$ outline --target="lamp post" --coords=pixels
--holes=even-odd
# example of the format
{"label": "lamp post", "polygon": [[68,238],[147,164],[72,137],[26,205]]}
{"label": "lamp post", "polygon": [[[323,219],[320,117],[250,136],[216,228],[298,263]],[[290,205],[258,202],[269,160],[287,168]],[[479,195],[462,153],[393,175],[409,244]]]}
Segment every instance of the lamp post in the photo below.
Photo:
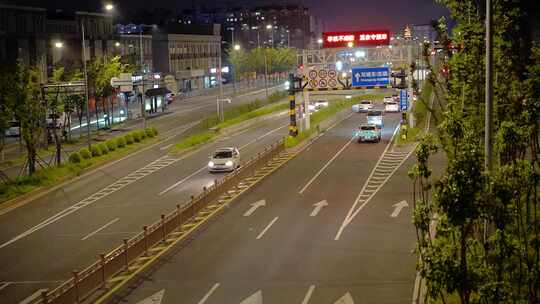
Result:
{"label": "lamp post", "polygon": [[82,49],[83,70],[85,87],[85,101],[86,113],[87,127],[86,125],[87,133],[87,142],[88,148],[89,150],[91,145],[90,130],[90,121],[89,104],[88,81],[87,67],[86,52],[85,33],[84,20],[80,19],[81,27]]}
{"label": "lamp post", "polygon": [[323,40],[322,38],[319,38],[317,41],[319,48],[320,50],[322,48]]}
{"label": "lamp post", "polygon": [[273,48],[274,46],[274,40],[273,29],[273,25],[269,24],[266,27],[266,29],[271,31],[271,44]]}
{"label": "lamp post", "polygon": [[287,28],[286,33],[287,31],[287,45],[289,49],[290,47],[290,32]]}

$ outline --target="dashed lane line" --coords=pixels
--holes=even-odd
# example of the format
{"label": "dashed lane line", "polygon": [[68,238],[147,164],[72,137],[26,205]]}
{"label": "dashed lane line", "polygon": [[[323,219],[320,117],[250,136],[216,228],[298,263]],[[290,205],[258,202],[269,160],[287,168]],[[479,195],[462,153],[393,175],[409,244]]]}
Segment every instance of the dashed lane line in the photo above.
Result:
{"label": "dashed lane line", "polygon": [[199,304],[204,304],[210,297],[220,285],[220,283],[215,283],[212,287],[198,303]]}
{"label": "dashed lane line", "polygon": [[261,239],[264,235],[270,228],[278,219],[280,217],[275,217],[265,228],[264,230],[260,232],[260,234],[255,238],[257,239]]}
{"label": "dashed lane line", "polygon": [[311,285],[308,290],[302,302],[302,304],[308,304],[312,296],[313,292],[315,288],[315,285]]}
{"label": "dashed lane line", "polygon": [[85,207],[93,204],[100,199],[109,195],[155,172],[176,162],[181,159],[176,158],[172,158],[168,156],[164,156],[142,168],[120,179],[114,183],[93,194],[72,206],[67,208],[48,218],[37,225],[18,235],[6,242],[0,245],[0,249],[4,248],[27,236],[40,230],[49,225],[54,223],[67,216]]}
{"label": "dashed lane line", "polygon": [[119,218],[116,218],[114,219],[102,226],[96,230],[90,233],[81,239],[83,241],[95,235],[105,229],[119,220]]}

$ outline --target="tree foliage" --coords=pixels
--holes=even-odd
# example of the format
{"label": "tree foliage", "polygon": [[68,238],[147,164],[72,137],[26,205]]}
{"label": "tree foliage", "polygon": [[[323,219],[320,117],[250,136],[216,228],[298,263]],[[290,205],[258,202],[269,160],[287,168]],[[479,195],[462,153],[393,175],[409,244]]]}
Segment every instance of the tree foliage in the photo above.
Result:
{"label": "tree foliage", "polygon": [[[445,19],[433,22],[443,48],[437,67],[429,65],[432,72],[429,79],[437,96],[437,139],[429,136],[418,147],[416,153],[418,163],[410,172],[415,191],[414,223],[417,229],[419,262],[418,269],[427,282],[429,302],[455,303],[454,298],[460,303],[540,303],[540,242],[539,183],[540,171],[538,155],[539,150],[540,70],[540,49],[531,45],[527,25],[528,1],[493,0],[494,92],[494,168],[488,171],[484,167],[484,113],[485,51],[484,32],[485,8],[482,1],[466,0],[441,0],[449,9],[453,18],[458,23],[451,36],[446,30]],[[440,179],[434,181],[430,167],[431,155],[441,150],[446,154],[447,166]]]}
{"label": "tree foliage", "polygon": [[259,74],[265,74],[265,61],[268,74],[284,72],[291,70],[295,66],[297,59],[297,54],[295,49],[289,48],[255,48],[248,51],[240,50],[231,50],[228,52],[230,61],[234,69],[236,76],[234,77],[239,77],[247,75],[249,73],[255,72]]}

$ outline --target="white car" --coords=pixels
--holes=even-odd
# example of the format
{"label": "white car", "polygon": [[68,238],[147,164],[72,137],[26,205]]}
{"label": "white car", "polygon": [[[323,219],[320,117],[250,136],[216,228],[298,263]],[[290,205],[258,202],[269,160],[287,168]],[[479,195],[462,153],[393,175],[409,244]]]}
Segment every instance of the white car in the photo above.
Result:
{"label": "white car", "polygon": [[385,104],[385,112],[399,112],[399,104],[396,102],[389,102]]}
{"label": "white car", "polygon": [[391,96],[385,96],[383,99],[383,101],[385,104],[389,102],[394,102],[394,98]]}
{"label": "white car", "polygon": [[20,137],[20,123],[17,121],[11,121],[9,122],[9,126],[5,131],[5,136],[8,137]]}
{"label": "white car", "polygon": [[362,112],[366,112],[373,108],[373,102],[369,100],[363,100],[358,104],[356,104],[352,106],[352,111],[357,113]]}
{"label": "white car", "polygon": [[209,172],[228,172],[233,171],[240,166],[240,154],[237,148],[231,147],[226,148],[221,148],[216,150],[210,157],[208,164],[208,168]]}

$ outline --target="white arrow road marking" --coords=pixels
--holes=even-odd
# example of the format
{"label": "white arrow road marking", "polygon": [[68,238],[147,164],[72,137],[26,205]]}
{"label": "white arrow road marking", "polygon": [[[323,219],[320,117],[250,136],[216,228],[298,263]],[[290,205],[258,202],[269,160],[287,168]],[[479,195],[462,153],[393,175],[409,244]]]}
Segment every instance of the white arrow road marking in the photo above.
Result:
{"label": "white arrow road marking", "polygon": [[107,223],[101,227],[94,231],[90,233],[81,239],[83,241],[89,238],[103,230],[109,226],[113,224],[120,219],[118,218],[116,218],[111,221]]}
{"label": "white arrow road marking", "polygon": [[301,194],[311,185],[326,168],[343,152],[352,142],[355,138],[355,136],[353,136],[334,156],[311,178],[308,182],[299,192]]}
{"label": "white arrow road marking", "polygon": [[315,207],[311,213],[310,216],[313,217],[317,216],[318,213],[326,206],[328,206],[328,204],[326,200],[323,200],[315,204],[312,205]]}
{"label": "white arrow road marking", "polygon": [[162,289],[162,290],[141,301],[140,301],[136,304],[160,304],[162,301],[164,297],[165,289]]}
{"label": "white arrow road marking", "polygon": [[240,304],[261,304],[263,303],[263,299],[261,290],[258,290],[257,292],[247,298],[243,300]]}
{"label": "white arrow road marking", "polygon": [[204,304],[208,299],[215,291],[220,285],[220,283],[215,283],[213,286],[207,293],[198,303],[199,304]]}
{"label": "white arrow road marking", "polygon": [[311,285],[308,290],[301,304],[305,304],[309,303],[309,301],[315,288],[315,285]]}
{"label": "white arrow road marking", "polygon": [[262,237],[266,232],[278,219],[278,217],[275,217],[266,227],[256,238],[257,239],[263,238]]}
{"label": "white arrow road marking", "polygon": [[348,291],[347,293],[335,302],[333,303],[336,304],[354,304],[354,301],[352,297]]}
{"label": "white arrow road marking", "polygon": [[262,207],[266,205],[266,201],[263,199],[251,204],[252,207],[246,211],[243,215],[244,217],[248,217],[252,215],[259,207]]}
{"label": "white arrow road marking", "polygon": [[408,207],[409,206],[406,200],[402,200],[404,201],[400,201],[400,202],[393,205],[395,208],[390,217],[394,218],[398,217],[401,211],[404,207]]}

